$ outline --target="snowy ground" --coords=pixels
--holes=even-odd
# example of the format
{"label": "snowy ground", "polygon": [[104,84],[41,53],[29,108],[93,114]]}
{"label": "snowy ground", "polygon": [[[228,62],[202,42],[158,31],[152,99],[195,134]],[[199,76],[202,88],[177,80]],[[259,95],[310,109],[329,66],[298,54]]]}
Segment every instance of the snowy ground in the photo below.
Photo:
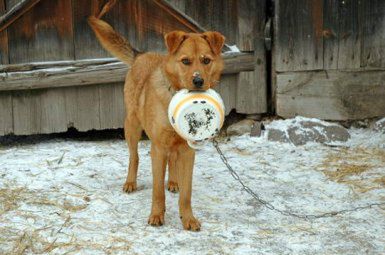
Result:
{"label": "snowy ground", "polygon": [[[127,151],[124,140],[80,141],[55,139],[34,144],[5,146],[0,147],[0,254],[189,254],[385,254],[385,207],[359,211],[324,219],[308,221],[281,215],[265,208],[252,199],[231,176],[211,145],[198,152],[195,166],[193,186],[193,207],[196,217],[202,222],[202,231],[196,233],[184,231],[178,217],[177,194],[167,193],[167,211],[164,226],[156,228],[147,225],[151,200],[151,172],[148,140],[140,143],[140,163],[138,180],[139,190],[131,194],[122,193],[122,186],[126,177]],[[278,208],[313,214],[350,208],[376,202],[385,202],[385,134],[369,130],[351,129],[351,140],[337,147],[315,144],[308,144],[300,147],[267,141],[265,137],[251,138],[247,135],[221,140],[220,146],[245,183]]]}

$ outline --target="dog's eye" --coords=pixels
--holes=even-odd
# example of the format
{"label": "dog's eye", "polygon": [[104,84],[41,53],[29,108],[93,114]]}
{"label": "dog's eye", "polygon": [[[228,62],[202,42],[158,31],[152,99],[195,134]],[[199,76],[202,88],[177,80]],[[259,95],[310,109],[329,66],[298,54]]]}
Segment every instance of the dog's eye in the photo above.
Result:
{"label": "dog's eye", "polygon": [[204,64],[207,65],[212,61],[208,58],[204,58],[203,61]]}
{"label": "dog's eye", "polygon": [[186,65],[190,65],[191,63],[189,59],[185,58],[183,58],[182,61],[183,64]]}

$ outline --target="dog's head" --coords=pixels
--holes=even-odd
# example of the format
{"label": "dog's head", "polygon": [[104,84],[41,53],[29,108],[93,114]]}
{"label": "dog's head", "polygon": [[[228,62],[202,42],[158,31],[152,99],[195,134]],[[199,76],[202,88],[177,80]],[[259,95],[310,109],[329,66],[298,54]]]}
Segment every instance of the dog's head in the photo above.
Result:
{"label": "dog's head", "polygon": [[201,34],[195,33],[187,33],[179,31],[174,31],[165,35],[165,41],[168,51],[168,56],[165,68],[165,70],[171,82],[173,87],[177,90],[185,88],[189,90],[206,90],[216,85],[219,81],[221,73],[223,69],[223,61],[221,57],[221,51],[224,44],[225,38],[223,35],[218,32],[206,32]]}

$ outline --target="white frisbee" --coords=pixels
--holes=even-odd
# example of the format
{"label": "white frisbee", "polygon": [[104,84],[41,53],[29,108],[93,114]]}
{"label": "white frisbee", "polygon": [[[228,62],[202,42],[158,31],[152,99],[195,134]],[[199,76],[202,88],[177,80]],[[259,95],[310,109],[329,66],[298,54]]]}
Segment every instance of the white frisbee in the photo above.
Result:
{"label": "white frisbee", "polygon": [[189,146],[195,149],[200,147],[204,142],[216,136],[219,132],[223,124],[225,110],[223,101],[218,93],[211,89],[204,91],[189,91],[186,89],[182,89],[174,95],[169,105],[168,112],[169,121],[177,133],[188,142]]}

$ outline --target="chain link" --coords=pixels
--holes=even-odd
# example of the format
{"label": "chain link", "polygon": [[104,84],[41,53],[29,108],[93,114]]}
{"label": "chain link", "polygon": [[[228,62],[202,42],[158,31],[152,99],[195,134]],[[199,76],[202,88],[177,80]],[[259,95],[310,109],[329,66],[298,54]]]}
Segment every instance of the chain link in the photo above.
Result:
{"label": "chain link", "polygon": [[353,208],[336,211],[332,211],[319,214],[301,214],[297,213],[287,210],[282,210],[277,208],[269,202],[263,199],[246,185],[244,183],[236,171],[232,167],[229,163],[227,159],[220,148],[217,140],[213,138],[213,145],[219,154],[222,161],[226,166],[233,178],[239,182],[244,190],[250,195],[257,201],[264,206],[269,209],[277,212],[283,215],[308,220],[312,220],[322,218],[332,217],[338,215],[356,211],[361,210],[368,209],[376,206],[380,207],[385,205],[385,202],[381,203],[373,203],[366,205]]}

